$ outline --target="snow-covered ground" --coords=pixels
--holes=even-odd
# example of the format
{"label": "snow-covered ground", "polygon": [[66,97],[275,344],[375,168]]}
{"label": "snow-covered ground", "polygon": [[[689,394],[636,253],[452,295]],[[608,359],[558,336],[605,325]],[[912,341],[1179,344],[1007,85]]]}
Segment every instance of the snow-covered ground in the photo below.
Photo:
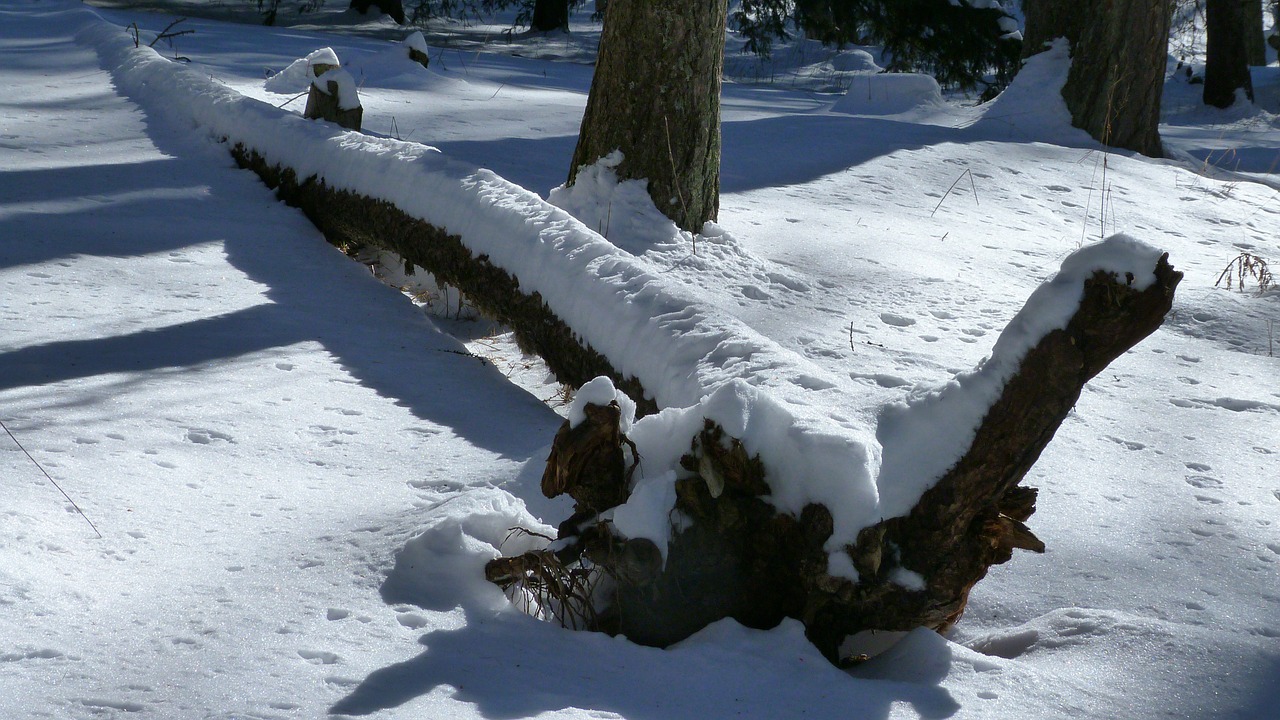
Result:
{"label": "snow-covered ground", "polygon": [[[1280,701],[1280,369],[1274,356],[1280,294],[1214,289],[1219,272],[1243,251],[1280,264],[1280,66],[1255,70],[1259,107],[1206,111],[1178,75],[1167,85],[1165,135],[1175,159],[1158,162],[1101,150],[1065,124],[1055,90],[1062,63],[1036,63],[1005,96],[979,109],[940,100],[925,83],[840,75],[846,97],[773,85],[726,84],[722,208],[718,226],[699,239],[655,229],[634,194],[603,177],[588,198],[552,197],[626,252],[617,256],[701,310],[789,353],[841,396],[853,419],[874,423],[876,408],[977,365],[1026,298],[1077,248],[1119,231],[1166,250],[1186,276],[1168,324],[1094,380],[1028,479],[1042,494],[1032,526],[1050,548],[1044,556],[1020,554],[976,587],[967,616],[948,639],[920,631],[853,673],[830,668],[792,622],[763,633],[724,622],[666,652],[541,624],[514,610],[479,572],[512,527],[559,522],[568,507],[539,497],[540,464],[561,417],[542,403],[555,389],[485,326],[432,317],[333,249],[210,139],[210,116],[244,129],[274,111],[206,112],[158,81],[139,82],[125,26],[136,21],[145,43],[173,19],[130,10],[93,11],[66,0],[18,0],[0,10],[0,365],[0,419],[97,525],[100,539],[6,434],[0,445],[0,717],[302,718],[333,714],[387,717],[912,717],[1273,718]],[[367,132],[435,146],[445,175],[481,167],[546,198],[565,176],[590,79],[588,65],[550,61],[547,39],[525,38],[527,55],[435,49],[430,71],[398,60],[388,39],[188,20],[195,33],[156,47],[234,93],[302,111],[278,73],[313,50],[332,46],[360,85]],[[830,68],[871,68],[852,50],[823,60]]]}

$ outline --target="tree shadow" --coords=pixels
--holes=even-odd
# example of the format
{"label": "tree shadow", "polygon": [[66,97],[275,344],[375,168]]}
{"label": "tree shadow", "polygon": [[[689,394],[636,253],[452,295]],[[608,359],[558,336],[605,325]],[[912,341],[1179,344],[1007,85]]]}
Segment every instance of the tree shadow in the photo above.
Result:
{"label": "tree shadow", "polygon": [[[327,244],[301,212],[282,206],[251,172],[237,170],[225,146],[191,136],[185,122],[158,98],[129,98],[139,108],[145,135],[160,153],[175,159],[118,165],[97,164],[11,176],[33,186],[4,190],[10,216],[0,215],[0,232],[46,238],[41,244],[5,243],[0,266],[42,262],[62,257],[136,257],[145,262],[175,261],[172,281],[162,269],[155,272],[156,286],[103,326],[117,330],[107,337],[26,344],[0,355],[0,388],[9,389],[116,373],[143,373],[169,368],[191,368],[307,342],[320,344],[356,382],[405,407],[423,420],[445,426],[464,440],[509,459],[524,460],[546,444],[561,421],[557,415],[438,327],[394,289],[373,278],[367,268],[345,258]],[[204,288],[220,284],[225,261],[245,275],[243,295],[218,292],[216,298],[232,306],[211,318]],[[200,255],[166,259],[164,251],[208,242],[217,260],[206,270]],[[45,213],[35,212],[46,188],[55,197],[89,205]],[[15,296],[22,292],[20,283],[65,281],[51,270],[12,280]],[[78,196],[88,188],[103,190],[102,201]],[[75,287],[72,269],[65,280],[68,293],[84,292]],[[179,198],[166,196],[177,181]],[[48,312],[33,304],[29,313]]]}
{"label": "tree shadow", "polygon": [[1275,717],[1280,706],[1280,685],[1277,681],[1280,677],[1280,651],[1263,657],[1261,661],[1248,669],[1250,677],[1242,694],[1245,699],[1244,703],[1236,709],[1227,713],[1214,713],[1206,715],[1206,720],[1225,720],[1229,719],[1244,720],[1267,720]]}
{"label": "tree shadow", "polygon": [[717,637],[707,642],[693,642],[665,650],[635,645],[624,639],[593,633],[567,631],[509,610],[489,615],[469,610],[465,627],[428,633],[418,640],[426,649],[414,658],[377,670],[329,709],[332,715],[361,716],[395,708],[441,689],[452,693],[453,699],[474,705],[483,716],[492,720],[512,720],[572,708],[612,712],[634,720],[702,720],[709,717],[775,718],[796,716],[846,718],[854,707],[858,718],[887,718],[894,703],[909,703],[922,718],[946,718],[959,711],[959,704],[937,683],[947,674],[949,656],[931,665],[941,672],[909,682],[858,679],[829,665],[815,650],[796,646],[795,640],[807,645],[796,623],[779,649],[776,634],[730,626],[715,626]]}

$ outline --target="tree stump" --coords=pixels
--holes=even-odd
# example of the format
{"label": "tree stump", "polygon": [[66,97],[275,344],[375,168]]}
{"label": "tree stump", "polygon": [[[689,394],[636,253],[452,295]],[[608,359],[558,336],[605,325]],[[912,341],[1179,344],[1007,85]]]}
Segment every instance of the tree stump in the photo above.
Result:
{"label": "tree stump", "polygon": [[[320,119],[335,123],[350,130],[360,131],[362,122],[363,109],[359,102],[351,76],[336,66],[318,63],[310,66],[315,78],[310,85],[307,102],[303,115],[306,119]],[[344,94],[355,98],[353,102],[344,103]],[[324,79],[325,74],[334,79]],[[322,82],[325,89],[319,87]],[[349,83],[349,87],[343,86]]]}

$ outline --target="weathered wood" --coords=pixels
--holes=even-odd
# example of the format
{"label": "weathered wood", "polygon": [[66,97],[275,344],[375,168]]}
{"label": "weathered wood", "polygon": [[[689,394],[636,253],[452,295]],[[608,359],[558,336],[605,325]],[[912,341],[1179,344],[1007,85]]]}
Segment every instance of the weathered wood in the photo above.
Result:
{"label": "weathered wood", "polygon": [[598,376],[610,376],[616,387],[634,399],[640,416],[656,412],[656,404],[637,380],[618,371],[598,351],[579,341],[571,329],[551,311],[538,293],[522,293],[517,278],[492,264],[485,255],[473,256],[458,236],[406,214],[391,203],[332,188],[314,176],[300,179],[293,170],[268,163],[255,151],[238,144],[230,149],[240,167],[253,170],[285,203],[301,209],[333,245],[351,254],[367,246],[393,252],[404,258],[410,270],[415,266],[429,270],[440,283],[458,288],[483,315],[509,326],[522,350],[542,357],[558,381],[575,388]]}
{"label": "weathered wood", "polygon": [[[826,543],[833,530],[832,513],[821,505],[808,505],[798,517],[780,513],[762,498],[769,492],[762,464],[713,424],[706,425],[681,463],[691,476],[676,482],[676,509],[685,520],[670,541],[665,568],[656,576],[623,571],[616,541],[607,540],[608,526],[578,514],[561,528],[562,537],[590,536],[598,551],[590,558],[617,581],[611,604],[597,613],[594,626],[644,644],[666,646],[719,619],[730,616],[748,626],[767,628],[788,617],[801,619],[811,640],[834,662],[843,639],[864,630],[907,630],[919,627],[946,630],[962,615],[971,589],[992,565],[1008,561],[1016,548],[1042,553],[1046,548],[1025,523],[1035,510],[1036,490],[1018,486],[1076,402],[1085,383],[1121,354],[1159,327],[1170,308],[1180,276],[1162,256],[1155,269],[1156,283],[1139,292],[1131,280],[1099,272],[1085,281],[1082,303],[1064,329],[1050,332],[1026,354],[981,423],[966,453],[926,492],[909,514],[864,529],[846,551],[859,575],[857,581],[829,575]],[[562,467],[549,468],[543,489],[574,494],[576,486],[600,482]],[[571,433],[561,430],[551,457],[570,445]],[[924,586],[901,583],[903,569],[922,577]],[[611,415],[598,409],[587,414],[605,422]],[[572,563],[573,544],[557,560]],[[596,439],[611,437],[598,427],[588,432]]]}
{"label": "weathered wood", "polygon": [[[362,106],[345,109],[341,107],[339,88],[339,83],[329,80],[326,84],[327,92],[322,90],[314,83],[310,84],[307,102],[303,115],[307,119],[320,119],[335,123],[350,130],[360,131],[362,122],[363,110]],[[318,77],[323,73],[317,72]],[[312,68],[322,67],[317,65]]]}
{"label": "weathered wood", "polygon": [[585,418],[575,427],[566,420],[555,437],[541,482],[541,489],[547,497],[552,498],[567,492],[575,501],[575,511],[580,514],[597,514],[625,502],[628,496],[626,464],[622,445],[628,441],[619,430],[621,411],[616,401],[606,406],[585,405]]}
{"label": "weathered wood", "polygon": [[429,68],[430,60],[429,56],[420,50],[410,47],[408,51],[409,58],[421,65],[424,69]]}

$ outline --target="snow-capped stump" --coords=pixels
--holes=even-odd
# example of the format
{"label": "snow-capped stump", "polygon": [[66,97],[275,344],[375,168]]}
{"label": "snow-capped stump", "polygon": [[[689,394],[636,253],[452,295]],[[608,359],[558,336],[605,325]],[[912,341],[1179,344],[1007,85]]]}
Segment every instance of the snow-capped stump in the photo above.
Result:
{"label": "snow-capped stump", "polygon": [[408,58],[418,63],[424,68],[429,68],[429,48],[421,31],[415,31],[406,38],[401,44],[407,49]]}
{"label": "snow-capped stump", "polygon": [[336,123],[345,128],[357,131],[361,128],[363,109],[359,100],[356,81],[350,73],[341,67],[336,54],[327,48],[308,55],[307,77],[311,81],[304,116],[309,119],[321,119]]}
{"label": "snow-capped stump", "polygon": [[[735,438],[704,409],[667,410],[635,421],[615,403],[620,394],[597,387],[574,404],[578,425],[568,420],[556,436],[543,485],[546,495],[567,493],[580,501],[549,550],[558,570],[597,567],[612,580],[595,584],[590,608],[578,614],[592,619],[590,628],[623,635],[640,644],[668,646],[727,616],[751,627],[770,628],[789,617],[803,621],[808,638],[835,663],[845,639],[864,631],[946,630],[961,617],[971,589],[993,565],[1009,561],[1015,548],[1043,552],[1046,548],[1025,523],[1035,511],[1036,489],[1018,486],[1081,395],[1084,384],[1162,324],[1182,276],[1157,249],[1120,235],[1072,254],[1056,277],[1039,288],[1005,329],[987,361],[940,388],[884,409],[876,435],[884,452],[877,482],[879,519],[848,528],[852,508],[812,500],[796,511],[779,508],[793,485],[816,481],[792,476],[770,456],[749,452],[748,447],[770,447],[748,429]],[[546,571],[500,558],[491,563],[489,578],[506,588],[539,581]],[[597,490],[604,477],[613,489],[636,463],[643,471],[609,499]],[[757,416],[769,410],[756,399],[743,407]],[[565,457],[591,457],[592,462],[565,463]],[[778,433],[768,421],[753,432]]]}

